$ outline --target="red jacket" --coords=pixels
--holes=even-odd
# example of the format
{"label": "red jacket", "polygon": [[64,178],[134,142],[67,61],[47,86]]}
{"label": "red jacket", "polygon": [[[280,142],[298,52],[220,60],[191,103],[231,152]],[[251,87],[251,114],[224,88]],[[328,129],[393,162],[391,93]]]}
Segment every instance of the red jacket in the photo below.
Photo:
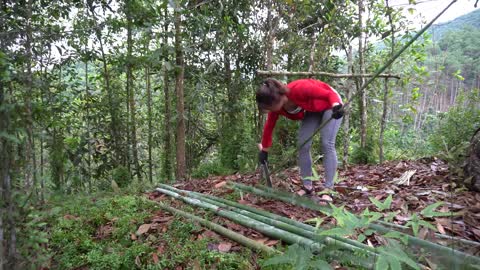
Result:
{"label": "red jacket", "polygon": [[334,103],[342,103],[341,97],[334,89],[324,82],[312,79],[301,79],[290,82],[287,86],[290,90],[286,95],[290,100],[303,109],[303,110],[296,114],[290,114],[282,108],[280,111],[268,113],[266,122],[263,130],[262,141],[262,147],[267,148],[272,145],[272,135],[276,122],[281,114],[282,115],[293,120],[302,120],[304,117],[304,111],[318,112],[330,109],[332,108]]}

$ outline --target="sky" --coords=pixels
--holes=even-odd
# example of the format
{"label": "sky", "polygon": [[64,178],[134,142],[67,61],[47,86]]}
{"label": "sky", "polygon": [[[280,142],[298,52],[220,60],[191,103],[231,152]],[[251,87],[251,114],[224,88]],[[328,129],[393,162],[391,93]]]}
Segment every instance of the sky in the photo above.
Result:
{"label": "sky", "polygon": [[[453,1],[451,0],[416,0],[417,4],[415,5],[408,5],[409,1],[407,0],[390,0],[389,2],[392,7],[403,7],[405,16],[415,22],[419,27],[432,20],[436,16],[447,6]],[[480,1],[476,9],[474,6],[476,0],[458,0],[441,16],[439,17],[435,23],[440,23],[450,21],[458,17],[471,12],[477,9],[480,9]],[[408,12],[408,8],[413,7],[416,10],[413,15]],[[422,24],[422,16],[425,20]]]}

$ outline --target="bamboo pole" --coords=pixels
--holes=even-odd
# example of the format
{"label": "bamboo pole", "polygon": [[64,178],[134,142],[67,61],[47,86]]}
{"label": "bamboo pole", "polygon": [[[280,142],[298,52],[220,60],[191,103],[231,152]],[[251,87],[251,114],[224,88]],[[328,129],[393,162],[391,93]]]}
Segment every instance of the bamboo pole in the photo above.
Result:
{"label": "bamboo pole", "polygon": [[[480,269],[480,257],[475,256],[447,247],[440,245],[397,231],[400,235],[408,240],[407,244],[423,247],[435,252],[434,255],[438,256],[442,260],[448,260],[460,265],[472,264],[470,265],[476,269]],[[264,190],[268,188],[263,187],[260,189],[229,181],[228,184],[238,190],[241,190],[249,192],[262,196],[272,198],[314,210],[321,211],[327,213],[331,212],[329,210],[325,210],[326,206],[320,206],[313,201],[304,197],[296,196],[298,195],[289,194],[288,196],[275,194],[275,191],[269,192]],[[392,231],[392,230],[381,225],[371,223],[368,227],[383,234],[385,234]]]}
{"label": "bamboo pole", "polygon": [[321,244],[306,238],[280,229],[240,214],[225,210],[215,205],[196,199],[186,197],[172,191],[160,188],[157,188],[156,190],[172,197],[183,201],[186,203],[199,207],[213,211],[217,215],[233,220],[243,226],[252,228],[266,235],[274,238],[283,240],[289,244],[293,244],[297,243],[303,246],[308,247],[312,250],[317,251],[321,251],[324,245]]}
{"label": "bamboo pole", "polygon": [[[476,242],[464,239],[458,238],[453,236],[440,234],[435,232],[435,236],[442,239],[449,240],[455,243],[460,243],[467,246],[480,247],[480,242]],[[396,230],[398,230],[404,233],[411,235],[411,230],[407,227],[400,225],[391,223],[384,221],[379,220],[374,223]],[[287,192],[282,191],[263,186],[257,186],[256,188],[260,189],[269,193],[273,193],[282,196],[292,196],[292,194]],[[300,196],[298,196],[300,201],[306,205],[311,205],[312,202],[316,207],[320,206],[311,200]],[[325,210],[319,210],[322,211],[327,211]],[[302,200],[302,198],[305,199],[306,200]]]}
{"label": "bamboo pole", "polygon": [[340,237],[321,237],[317,234],[319,230],[317,230],[313,227],[300,222],[294,221],[290,219],[279,216],[269,212],[256,209],[252,207],[248,208],[248,206],[242,207],[243,205],[216,197],[212,196],[206,196],[202,194],[194,192],[176,189],[176,188],[163,184],[159,184],[160,187],[177,193],[186,196],[204,201],[225,209],[241,214],[259,221],[296,234],[320,242],[326,241],[325,242],[330,245],[334,245],[354,251],[364,250],[371,255],[377,255],[375,249],[356,241]]}
{"label": "bamboo pole", "polygon": [[[213,211],[217,215],[227,218],[239,224],[256,230],[266,235],[283,241],[289,244],[295,244],[295,243],[308,248],[314,253],[318,253],[322,252],[325,245],[304,237],[275,227],[248,217],[244,215],[230,211],[198,199],[186,197],[178,193],[162,188],[158,188],[155,190],[162,193],[177,199],[181,200],[186,203],[199,207]],[[372,264],[364,260],[355,260],[355,264],[371,270]],[[330,254],[333,258],[341,260],[343,255],[334,252]]]}
{"label": "bamboo pole", "polygon": [[[308,77],[319,76],[323,76],[335,78],[357,78],[372,77],[376,74],[343,74],[323,72],[316,71],[300,72],[285,71],[263,70],[258,70],[256,75],[267,76],[301,76]],[[380,74],[375,77],[402,79],[399,75],[395,74]]]}
{"label": "bamboo pole", "polygon": [[194,215],[166,205],[162,203],[159,203],[159,207],[162,209],[195,221],[208,228],[244,246],[263,252],[270,255],[275,254],[282,253],[277,250],[268,246],[253,240],[233,231],[226,228],[217,224],[204,219]]}

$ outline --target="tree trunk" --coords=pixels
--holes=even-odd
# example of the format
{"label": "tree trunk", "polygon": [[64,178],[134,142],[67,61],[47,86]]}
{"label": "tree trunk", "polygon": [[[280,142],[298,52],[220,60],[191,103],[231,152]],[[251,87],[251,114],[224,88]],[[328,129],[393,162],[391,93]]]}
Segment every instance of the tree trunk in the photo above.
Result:
{"label": "tree trunk", "polygon": [[33,126],[32,107],[32,103],[31,99],[33,95],[33,82],[32,65],[33,61],[32,48],[32,30],[31,26],[32,16],[32,10],[33,0],[29,0],[27,3],[26,24],[26,41],[25,46],[27,61],[27,67],[26,86],[27,92],[25,95],[26,126],[27,137],[26,148],[26,158],[25,162],[26,166],[25,175],[25,184],[28,193],[30,188],[36,188],[34,184],[36,183],[36,161],[34,145],[33,138]]}
{"label": "tree trunk", "polygon": [[[7,241],[9,231],[7,227],[8,206],[13,203],[10,190],[11,187],[9,181],[7,181],[9,173],[10,157],[11,156],[10,143],[5,137],[1,137],[0,140],[0,163],[0,179],[1,183],[0,196],[0,264],[0,270],[4,270],[9,269],[8,262],[9,264],[9,253]],[[7,110],[5,94],[5,81],[0,80],[0,130],[7,133],[9,132],[9,111]],[[3,23],[3,19],[0,15],[0,29],[4,30]],[[4,11],[5,7],[3,2],[0,2],[1,10]],[[3,40],[0,40],[0,47],[3,47]]]}
{"label": "tree trunk", "polygon": [[176,140],[176,176],[178,180],[186,180],[186,169],[185,146],[185,130],[184,107],[184,60],[182,44],[182,36],[181,27],[182,23],[181,18],[181,12],[175,11],[174,19],[175,29],[175,43],[176,65],[175,71],[176,75],[176,83],[175,87],[176,93],[176,105],[178,117],[177,117]]}
{"label": "tree trunk", "polygon": [[[379,162],[383,164],[384,158],[384,133],[386,128],[386,124],[388,108],[388,97],[389,93],[388,84],[388,78],[385,78],[384,81],[383,105],[383,110],[382,114],[380,130],[379,147]],[[391,44],[390,57],[394,56],[395,36],[395,31],[393,22],[392,15],[393,10],[389,6],[389,2],[390,1],[386,0],[386,5],[389,23],[391,27]],[[391,68],[388,69],[391,70]]]}
{"label": "tree trunk", "polygon": [[468,152],[467,162],[464,168],[465,176],[464,182],[470,189],[475,191],[480,192],[480,127],[474,134],[471,140],[470,145]]}
{"label": "tree trunk", "polygon": [[[92,165],[91,153],[92,155],[92,149],[90,141],[91,141],[90,126],[90,101],[90,97],[88,85],[88,60],[86,57],[85,62],[85,72],[84,76],[85,84],[85,106],[86,110],[85,111],[84,120],[86,127],[87,144],[88,148],[87,157],[87,170],[84,172],[87,180],[88,185],[90,190],[92,190],[91,174],[92,168],[91,163]],[[85,48],[86,50],[86,45]]]}
{"label": "tree trunk", "polygon": [[126,165],[125,155],[124,154],[120,142],[120,138],[118,132],[119,123],[116,108],[117,103],[115,100],[113,91],[110,84],[110,75],[108,67],[108,61],[105,52],[102,39],[101,29],[99,28],[93,6],[90,6],[90,11],[92,14],[93,20],[95,24],[95,32],[100,46],[101,60],[103,68],[104,83],[104,87],[107,93],[107,97],[110,115],[111,119],[110,124],[110,134],[114,150],[113,165],[116,167],[121,164]]}
{"label": "tree trunk", "polygon": [[[164,73],[163,77],[164,91],[164,115],[165,113],[164,124],[165,127],[164,132],[164,162],[163,171],[165,176],[167,180],[171,180],[172,174],[172,156],[171,151],[172,147],[171,138],[171,126],[172,122],[170,108],[170,104],[169,77],[168,70],[164,64]],[[168,10],[169,9],[165,8],[165,13],[164,36],[163,41],[165,47],[168,43],[167,32],[168,34],[168,24],[167,20],[168,14]],[[164,60],[166,64],[169,59],[167,50],[164,50]]]}
{"label": "tree trunk", "polygon": [[[365,74],[364,51],[364,27],[363,22],[364,4],[363,0],[359,0],[358,3],[358,23],[360,31],[359,41],[358,48],[359,66],[359,70],[361,74]],[[360,107],[361,121],[360,144],[362,149],[365,149],[366,145],[367,133],[367,89],[363,89],[360,95]],[[359,78],[359,84],[361,88],[365,82],[363,78]]]}
{"label": "tree trunk", "polygon": [[152,152],[153,139],[152,110],[152,97],[151,93],[150,74],[150,68],[148,65],[145,69],[146,83],[147,98],[148,132],[148,174],[149,182],[153,184],[153,171]]}
{"label": "tree trunk", "polygon": [[130,120],[131,132],[131,147],[133,156],[133,160],[135,168],[135,173],[139,182],[143,181],[142,180],[142,174],[139,161],[138,154],[136,132],[136,120],[135,97],[133,85],[133,76],[132,71],[133,67],[132,60],[133,62],[132,55],[133,46],[132,33],[132,20],[130,12],[130,7],[127,6],[126,10],[127,10],[127,67],[127,86],[127,93],[129,96]]}
{"label": "tree trunk", "polygon": [[[343,126],[345,137],[344,135],[343,151],[342,164],[345,169],[348,167],[349,146],[350,144],[350,118],[351,106],[347,106],[343,121]],[[349,44],[348,47],[348,51],[346,51],[348,67],[348,72],[354,73],[353,62],[353,48],[351,44]],[[346,87],[345,90],[346,100],[349,102],[351,99],[352,93],[350,87]]]}
{"label": "tree trunk", "polygon": [[382,114],[380,130],[379,145],[379,162],[383,164],[384,158],[384,147],[383,149],[384,143],[384,134],[386,126],[387,113],[388,107],[388,91],[389,93],[388,86],[388,79],[385,78],[384,81],[383,105],[383,110]]}

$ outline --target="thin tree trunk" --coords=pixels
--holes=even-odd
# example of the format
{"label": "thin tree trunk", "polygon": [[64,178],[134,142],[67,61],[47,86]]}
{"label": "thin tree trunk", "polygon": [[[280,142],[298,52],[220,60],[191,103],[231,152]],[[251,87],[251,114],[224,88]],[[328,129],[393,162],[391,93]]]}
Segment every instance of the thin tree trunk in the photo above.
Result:
{"label": "thin tree trunk", "polygon": [[316,46],[317,38],[316,34],[313,34],[312,39],[312,43],[310,49],[309,65],[308,72],[313,72],[315,64],[314,66],[314,63],[315,52]]}
{"label": "thin tree trunk", "polygon": [[[343,121],[343,126],[345,137],[344,135],[343,151],[342,164],[344,168],[347,168],[348,166],[349,147],[350,143],[350,118],[351,106],[347,106]],[[351,44],[349,44],[348,47],[348,51],[346,51],[347,56],[348,70],[348,71],[353,73],[353,48]],[[346,100],[350,102],[352,94],[350,87],[348,85],[345,89]]]}
{"label": "thin tree trunk", "polygon": [[389,93],[388,86],[388,79],[385,78],[384,81],[383,105],[383,110],[382,114],[380,130],[379,147],[379,162],[382,163],[384,162],[384,147],[383,149],[384,143],[384,133],[386,128],[386,124],[388,105],[388,91]]}
{"label": "thin tree trunk", "polygon": [[114,166],[118,166],[120,164],[125,164],[126,162],[125,157],[128,156],[123,154],[122,148],[120,145],[120,139],[118,131],[119,124],[118,117],[116,111],[116,102],[114,98],[114,94],[110,84],[110,75],[106,56],[102,39],[101,31],[97,22],[96,14],[95,14],[93,6],[89,6],[90,11],[92,15],[95,26],[95,32],[100,46],[101,60],[103,68],[104,83],[104,87],[107,93],[107,97],[110,115],[111,119],[110,124],[110,132],[113,148],[114,146],[114,155],[113,162]]}
{"label": "thin tree trunk", "polygon": [[[384,81],[383,105],[383,110],[382,114],[380,130],[379,147],[379,162],[383,164],[384,158],[384,134],[386,127],[387,116],[388,108],[388,96],[389,92],[388,85],[388,78],[385,78]],[[390,1],[386,0],[386,6],[387,10],[388,18],[391,28],[391,44],[390,57],[392,57],[394,53],[395,39],[395,31],[393,22],[392,18],[392,14],[393,10],[389,6],[389,2]],[[391,68],[388,69],[391,70]]]}
{"label": "thin tree trunk", "polygon": [[152,151],[153,138],[152,134],[153,132],[152,117],[152,97],[151,93],[150,74],[150,69],[149,64],[148,64],[145,69],[146,84],[147,98],[147,103],[148,125],[148,174],[149,182],[153,184],[153,172]]}
{"label": "thin tree trunk", "polygon": [[133,157],[133,160],[138,181],[141,182],[142,180],[142,175],[138,155],[137,143],[136,132],[136,120],[135,97],[133,84],[132,63],[132,52],[133,48],[132,31],[132,20],[130,12],[130,7],[127,7],[127,75],[127,92],[129,95],[130,121],[131,127],[131,145]]}
{"label": "thin tree trunk", "polygon": [[[10,154],[9,143],[5,137],[1,137],[0,140],[0,162],[0,181],[1,181],[0,198],[0,270],[4,270],[8,269],[8,245],[5,236],[8,232],[4,218],[6,221],[7,213],[7,207],[11,202],[11,194],[6,191],[10,190],[10,186],[7,186],[7,177],[9,173],[9,164]],[[0,79],[0,109],[0,130],[8,133],[9,119],[9,114],[6,108],[5,87],[5,82]],[[3,32],[4,26],[3,17],[0,15],[0,28]],[[2,13],[5,9],[5,4],[2,0],[0,5]],[[0,47],[3,48],[4,44],[3,39],[0,39]]]}
{"label": "thin tree trunk", "polygon": [[[359,70],[361,74],[365,74],[364,51],[364,27],[363,22],[364,4],[364,0],[358,0],[358,7],[359,11],[358,16],[358,21],[360,32],[358,48],[359,62]],[[367,133],[367,89],[364,89],[360,95],[360,102],[361,124],[361,136],[361,140],[360,144],[362,149],[365,149],[366,145]],[[360,77],[359,81],[360,87],[364,85],[364,79]]]}
{"label": "thin tree trunk", "polygon": [[25,46],[27,61],[27,69],[26,86],[27,92],[25,95],[26,126],[27,136],[25,162],[26,166],[25,173],[25,185],[28,192],[31,187],[35,188],[34,184],[35,182],[35,170],[36,166],[35,161],[35,150],[33,144],[33,128],[32,105],[31,97],[33,96],[33,84],[32,65],[33,61],[32,48],[32,31],[31,27],[32,15],[32,10],[33,0],[29,0],[27,3],[26,18],[26,41]]}
{"label": "thin tree trunk", "polygon": [[90,190],[92,190],[91,175],[92,168],[91,167],[91,145],[90,140],[91,142],[90,127],[90,107],[90,97],[88,85],[88,59],[85,59],[85,72],[84,76],[85,84],[85,116],[84,120],[86,125],[87,145],[88,146],[87,159],[87,166],[86,177],[88,185]]}
{"label": "thin tree trunk", "polygon": [[[273,1],[269,0],[267,8],[267,20],[266,18],[267,27],[265,35],[265,68],[268,70],[272,70],[273,66],[273,49],[275,41],[276,31],[276,22],[272,14],[272,10],[274,5]],[[257,134],[261,135],[265,120],[264,114],[258,112],[258,116],[257,123],[258,123],[257,130]]]}
{"label": "thin tree trunk", "polygon": [[[171,141],[171,124],[172,124],[170,108],[170,104],[169,77],[168,69],[164,66],[164,75],[163,79],[164,89],[164,110],[165,108],[164,115],[165,113],[164,124],[165,127],[164,132],[164,152],[165,150],[164,159],[164,166],[163,170],[167,180],[170,180],[172,175],[172,159],[171,148],[172,150]],[[167,22],[168,14],[168,10],[169,9],[165,8],[165,15],[164,32],[164,36],[163,41],[165,47],[168,43],[167,32],[168,34],[168,20]],[[168,54],[167,50],[164,50],[164,60],[166,64],[168,61]]]}
{"label": "thin tree trunk", "polygon": [[176,140],[176,176],[178,180],[186,180],[186,169],[185,146],[185,134],[184,101],[184,60],[182,44],[182,36],[181,28],[182,24],[180,12],[176,11],[174,17],[175,33],[175,43],[176,65],[175,71],[176,75],[176,84],[175,88],[176,92],[176,105],[178,117],[177,117]]}

